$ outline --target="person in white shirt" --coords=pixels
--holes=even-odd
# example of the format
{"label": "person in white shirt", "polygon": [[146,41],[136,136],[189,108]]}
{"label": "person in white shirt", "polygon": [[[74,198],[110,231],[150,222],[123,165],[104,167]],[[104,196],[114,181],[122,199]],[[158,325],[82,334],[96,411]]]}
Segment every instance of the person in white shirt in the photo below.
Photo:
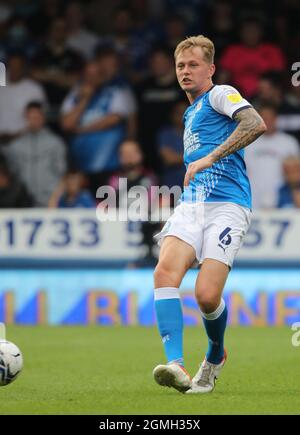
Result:
{"label": "person in white shirt", "polygon": [[84,27],[85,11],[81,4],[77,1],[73,1],[68,4],[66,11],[66,21],[68,34],[67,39],[66,45],[70,48],[79,52],[84,59],[88,60],[92,59],[95,50],[100,40],[98,36]]}
{"label": "person in white shirt", "polygon": [[277,111],[275,106],[264,104],[260,109],[260,113],[267,127],[266,133],[258,138],[252,145],[245,150],[245,159],[252,192],[252,199],[253,209],[268,208],[276,208],[278,201],[278,193],[279,189],[283,183],[283,171],[282,166],[285,159],[290,156],[295,156],[300,154],[300,149],[298,141],[293,136],[277,130]]}
{"label": "person in white shirt", "polygon": [[61,124],[64,131],[70,135],[70,154],[75,166],[83,172],[88,174],[90,187],[94,193],[105,180],[107,175],[119,168],[118,149],[123,140],[129,137],[134,137],[136,105],[132,92],[126,82],[118,81],[119,64],[117,54],[109,51],[102,54],[101,58],[87,63],[84,70],[82,79],[71,91],[64,100],[61,109]]}
{"label": "person in white shirt", "polygon": [[7,64],[7,81],[5,87],[1,87],[0,110],[0,141],[2,144],[6,144],[23,132],[26,126],[26,121],[24,115],[24,111],[28,103],[34,100],[46,105],[46,97],[42,87],[38,82],[26,77],[25,70],[26,66],[25,59],[21,54],[14,54],[9,57]]}
{"label": "person in white shirt", "polygon": [[62,177],[66,170],[66,147],[62,139],[47,128],[45,114],[41,103],[33,101],[27,105],[23,115],[26,123],[26,132],[11,142],[8,146],[4,148],[5,157],[12,172],[24,184],[32,198],[36,207],[47,207],[49,199]]}

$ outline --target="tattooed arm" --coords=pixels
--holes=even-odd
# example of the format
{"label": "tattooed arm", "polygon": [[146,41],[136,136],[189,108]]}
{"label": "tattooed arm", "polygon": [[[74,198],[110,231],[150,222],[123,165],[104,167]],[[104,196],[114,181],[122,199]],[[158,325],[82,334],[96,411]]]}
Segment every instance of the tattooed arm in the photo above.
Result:
{"label": "tattooed arm", "polygon": [[251,143],[267,130],[264,122],[260,116],[255,109],[251,108],[247,108],[239,112],[234,116],[234,120],[238,122],[238,126],[225,142],[218,147],[210,154],[213,159],[213,163],[245,147]]}
{"label": "tattooed arm", "polygon": [[219,146],[212,152],[205,157],[194,162],[189,165],[186,174],[184,182],[185,187],[189,184],[190,179],[194,179],[195,175],[202,170],[211,167],[214,163],[227,156],[245,147],[251,143],[266,131],[266,126],[263,120],[254,108],[248,108],[240,111],[234,116],[234,120],[238,122],[237,127],[224,143]]}

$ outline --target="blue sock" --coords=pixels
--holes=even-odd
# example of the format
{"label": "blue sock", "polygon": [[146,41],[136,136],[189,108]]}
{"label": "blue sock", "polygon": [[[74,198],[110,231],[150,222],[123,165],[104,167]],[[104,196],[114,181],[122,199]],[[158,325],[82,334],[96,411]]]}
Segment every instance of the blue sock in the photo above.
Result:
{"label": "blue sock", "polygon": [[180,297],[178,288],[170,287],[166,287],[162,288],[154,289],[155,301],[155,310],[158,327],[163,343],[168,363],[175,362],[183,366],[184,365],[183,358],[183,316]]}
{"label": "blue sock", "polygon": [[207,361],[215,364],[219,364],[222,360],[224,356],[224,336],[226,327],[227,317],[227,309],[224,301],[222,298],[220,305],[214,312],[210,313],[201,313],[208,338],[208,344],[209,342],[208,350],[206,356]]}

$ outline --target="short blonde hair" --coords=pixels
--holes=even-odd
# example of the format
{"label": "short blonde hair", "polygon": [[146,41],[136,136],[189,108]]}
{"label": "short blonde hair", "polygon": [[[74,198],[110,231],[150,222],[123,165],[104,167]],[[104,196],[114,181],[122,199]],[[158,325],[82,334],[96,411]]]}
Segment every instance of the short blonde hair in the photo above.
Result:
{"label": "short blonde hair", "polygon": [[194,36],[188,37],[184,40],[179,43],[176,48],[174,53],[175,61],[177,57],[183,50],[192,48],[199,47],[202,49],[203,53],[203,58],[207,63],[212,64],[214,63],[214,59],[215,49],[213,42],[208,38],[202,35],[197,35],[199,36]]}

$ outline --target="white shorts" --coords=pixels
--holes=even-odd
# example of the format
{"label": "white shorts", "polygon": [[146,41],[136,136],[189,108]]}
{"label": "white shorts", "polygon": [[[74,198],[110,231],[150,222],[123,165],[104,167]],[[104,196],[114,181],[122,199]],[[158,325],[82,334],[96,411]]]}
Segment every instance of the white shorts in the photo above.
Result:
{"label": "white shorts", "polygon": [[205,258],[210,258],[215,259],[231,267],[250,225],[251,214],[251,210],[234,203],[215,202],[213,203],[187,203],[183,202],[176,207],[172,216],[168,219],[160,233],[154,237],[160,246],[165,236],[175,236],[189,244],[194,248],[197,261],[201,264]]}

